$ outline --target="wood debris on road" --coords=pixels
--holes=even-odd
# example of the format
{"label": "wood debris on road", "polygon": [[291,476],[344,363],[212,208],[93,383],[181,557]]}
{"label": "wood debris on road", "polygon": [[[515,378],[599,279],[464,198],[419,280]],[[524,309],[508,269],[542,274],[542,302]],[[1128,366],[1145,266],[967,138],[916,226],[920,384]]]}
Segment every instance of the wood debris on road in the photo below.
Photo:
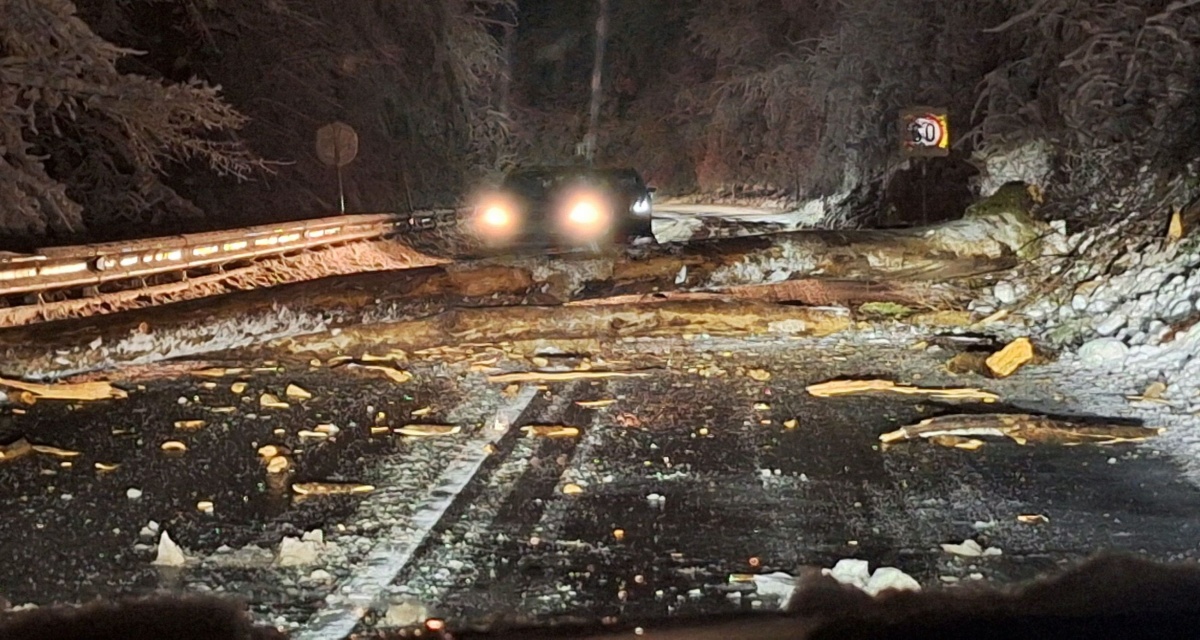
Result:
{"label": "wood debris on road", "polygon": [[92,401],[112,399],[123,399],[128,396],[127,392],[106,381],[94,381],[74,383],[45,384],[0,378],[0,385],[28,393],[38,399],[82,401]]}
{"label": "wood debris on road", "polygon": [[461,432],[461,427],[454,425],[432,424],[411,424],[395,429],[395,432],[401,435],[412,437],[429,437],[453,435]]}
{"label": "wood debris on road", "polygon": [[1011,342],[1002,349],[988,357],[985,362],[990,373],[997,378],[1003,378],[1011,375],[1022,366],[1034,358],[1033,343],[1026,337],[1021,337]]}
{"label": "wood debris on road", "polygon": [[537,382],[552,382],[582,380],[590,380],[610,378],[643,378],[651,376],[650,372],[638,371],[566,371],[564,372],[521,372],[501,374],[488,376],[488,381],[492,383]]}
{"label": "wood debris on road", "polygon": [[368,493],[374,490],[375,486],[364,484],[332,482],[306,482],[293,484],[291,489],[297,494],[303,496],[313,496],[346,495]]}
{"label": "wood debris on road", "polygon": [[999,395],[975,388],[925,388],[898,384],[892,381],[875,379],[877,380],[840,380],[810,385],[805,389],[811,395],[824,398],[847,395],[852,395],[875,392],[887,392],[908,395],[928,395],[937,399],[978,400],[988,403],[998,401]]}
{"label": "wood debris on road", "polygon": [[1140,442],[1161,434],[1166,429],[1135,426],[1076,422],[1029,414],[956,414],[926,419],[916,424],[883,434],[879,438],[882,443],[887,444],[917,439],[932,439],[947,436],[967,437],[972,436],[1006,437],[1022,445],[1029,443],[1056,444],[1071,446],[1085,444],[1105,445]]}

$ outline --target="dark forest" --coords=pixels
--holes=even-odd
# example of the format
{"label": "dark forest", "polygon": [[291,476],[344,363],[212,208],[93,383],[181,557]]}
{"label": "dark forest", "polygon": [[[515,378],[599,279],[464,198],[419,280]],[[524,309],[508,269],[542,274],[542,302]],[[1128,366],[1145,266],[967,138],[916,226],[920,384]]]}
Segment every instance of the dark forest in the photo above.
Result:
{"label": "dark forest", "polygon": [[[11,240],[50,243],[187,231],[328,214],[338,208],[333,176],[313,152],[314,131],[331,120],[348,122],[360,135],[360,152],[346,174],[348,208],[357,211],[400,211],[453,205],[472,184],[522,162],[569,162],[586,129],[597,6],[586,0],[369,0],[0,0],[0,233]],[[1192,170],[1200,151],[1200,3],[1195,0],[977,0],[966,2],[843,0],[612,0],[598,154],[601,163],[637,165],[664,194],[783,194],[795,200],[840,194],[845,207],[832,224],[869,225],[885,219],[889,178],[906,168],[898,156],[893,124],[899,109],[916,103],[948,107],[956,136],[953,155],[931,167],[932,179],[962,189],[983,157],[1029,144],[1047,145],[1051,169],[1044,186],[1067,220],[1102,221],[1118,197],[1130,210],[1130,191],[1151,204]]]}

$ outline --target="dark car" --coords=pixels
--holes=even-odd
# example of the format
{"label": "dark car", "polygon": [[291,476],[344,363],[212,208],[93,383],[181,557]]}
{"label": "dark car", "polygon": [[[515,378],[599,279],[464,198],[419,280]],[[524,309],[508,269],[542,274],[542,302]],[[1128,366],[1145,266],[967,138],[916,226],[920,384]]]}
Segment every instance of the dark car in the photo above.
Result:
{"label": "dark car", "polygon": [[544,246],[560,248],[593,247],[611,243],[634,243],[641,237],[653,241],[651,222],[653,188],[648,187],[639,173],[632,168],[599,168],[568,166],[520,168],[508,174],[498,188],[483,195],[474,210],[473,227],[478,235],[495,247]]}

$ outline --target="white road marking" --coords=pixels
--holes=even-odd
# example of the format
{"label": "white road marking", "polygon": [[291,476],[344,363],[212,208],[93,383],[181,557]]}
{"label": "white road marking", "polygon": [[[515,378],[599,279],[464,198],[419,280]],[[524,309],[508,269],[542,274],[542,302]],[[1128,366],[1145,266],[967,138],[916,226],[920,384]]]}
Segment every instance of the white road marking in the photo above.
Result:
{"label": "white road marking", "polygon": [[[412,518],[385,531],[367,555],[351,573],[351,578],[339,585],[335,591],[345,603],[338,606],[331,606],[313,617],[303,629],[293,636],[297,640],[343,640],[352,633],[362,618],[379,600],[393,580],[408,564],[414,554],[461,492],[475,476],[488,456],[483,445],[496,442],[505,434],[537,394],[537,386],[527,385],[511,400],[499,408],[489,424],[483,427],[482,438],[465,442],[437,481],[429,489],[424,498],[417,503]],[[374,512],[375,503],[388,503],[405,497],[391,494],[385,488],[363,501],[359,511]]]}

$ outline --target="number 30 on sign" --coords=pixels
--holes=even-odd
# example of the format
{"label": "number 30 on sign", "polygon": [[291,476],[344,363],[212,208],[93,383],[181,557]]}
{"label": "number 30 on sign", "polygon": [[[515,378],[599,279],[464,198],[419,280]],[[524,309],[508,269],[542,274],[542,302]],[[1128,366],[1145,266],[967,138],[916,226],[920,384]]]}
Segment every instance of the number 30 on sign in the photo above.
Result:
{"label": "number 30 on sign", "polygon": [[930,107],[916,107],[902,111],[900,115],[899,132],[902,154],[911,157],[937,157],[949,155],[950,139],[947,110]]}

